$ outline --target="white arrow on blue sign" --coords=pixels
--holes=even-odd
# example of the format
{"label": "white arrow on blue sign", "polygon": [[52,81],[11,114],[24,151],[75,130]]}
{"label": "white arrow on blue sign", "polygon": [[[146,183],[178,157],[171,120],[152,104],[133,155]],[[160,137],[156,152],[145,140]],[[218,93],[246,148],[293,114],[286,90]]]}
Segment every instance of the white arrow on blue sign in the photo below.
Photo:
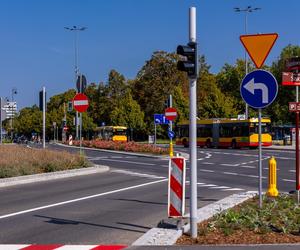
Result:
{"label": "white arrow on blue sign", "polygon": [[169,129],[168,134],[169,138],[171,139],[175,137],[175,135],[174,131],[170,131]]}
{"label": "white arrow on blue sign", "polygon": [[167,120],[164,114],[154,114],[154,123],[157,124],[168,124],[169,122],[169,120]]}
{"label": "white arrow on blue sign", "polygon": [[240,88],[240,92],[243,99],[248,105],[254,108],[263,108],[271,104],[275,99],[277,95],[278,91],[278,85],[276,80],[274,76],[270,72],[263,70],[255,70],[245,76],[241,84]]}

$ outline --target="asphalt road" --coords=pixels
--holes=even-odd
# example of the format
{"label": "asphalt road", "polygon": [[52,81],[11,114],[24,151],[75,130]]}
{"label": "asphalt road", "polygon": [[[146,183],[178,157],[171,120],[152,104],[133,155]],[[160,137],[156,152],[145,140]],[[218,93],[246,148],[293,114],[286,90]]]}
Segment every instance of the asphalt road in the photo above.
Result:
{"label": "asphalt road", "polygon": [[[32,243],[45,244],[55,243],[68,244],[122,244],[129,245],[152,227],[156,226],[163,220],[166,225],[172,226],[174,221],[167,219],[167,190],[168,158],[152,158],[96,151],[86,150],[85,153],[91,162],[110,166],[109,172],[38,183],[15,186],[0,189],[0,244],[28,244]],[[200,207],[235,193],[250,190],[257,190],[258,183],[257,178],[257,150],[205,149],[198,148],[198,206]],[[267,174],[268,158],[273,155],[276,157],[278,166],[278,185],[279,191],[288,191],[295,188],[294,157],[293,152],[287,152],[264,150],[263,155],[263,181],[264,191],[267,186]],[[187,185],[186,200],[188,213],[189,197],[189,185]],[[181,152],[188,152],[186,148],[175,148]],[[187,163],[187,182],[189,179],[189,167]],[[48,146],[59,150],[63,148],[56,146]],[[65,149],[73,151],[78,151],[78,149]]]}

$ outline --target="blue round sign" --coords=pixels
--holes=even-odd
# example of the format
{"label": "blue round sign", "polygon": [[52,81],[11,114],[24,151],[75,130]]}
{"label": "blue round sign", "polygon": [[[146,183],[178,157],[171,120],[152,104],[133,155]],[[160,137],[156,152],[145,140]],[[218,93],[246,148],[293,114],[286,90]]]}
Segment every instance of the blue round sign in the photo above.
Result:
{"label": "blue round sign", "polygon": [[248,105],[254,108],[263,108],[271,104],[275,99],[277,95],[278,89],[278,85],[276,80],[274,76],[270,72],[263,70],[255,70],[246,75],[243,80],[240,87],[240,92],[243,99]]}
{"label": "blue round sign", "polygon": [[169,129],[168,134],[168,135],[170,139],[174,138],[175,134],[174,131],[170,131]]}

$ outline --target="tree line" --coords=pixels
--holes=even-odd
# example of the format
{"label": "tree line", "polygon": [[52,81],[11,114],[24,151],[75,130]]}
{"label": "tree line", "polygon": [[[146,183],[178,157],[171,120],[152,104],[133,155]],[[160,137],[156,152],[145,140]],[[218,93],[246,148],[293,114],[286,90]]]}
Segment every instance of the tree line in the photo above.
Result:
{"label": "tree line", "polygon": [[[189,116],[189,82],[185,73],[177,70],[178,54],[161,51],[157,51],[152,54],[151,58],[147,60],[134,79],[127,79],[120,73],[115,70],[110,70],[107,82],[91,83],[86,87],[85,92],[89,99],[89,107],[87,112],[83,113],[83,136],[91,137],[95,128],[103,123],[107,125],[120,125],[125,126],[134,131],[135,139],[144,139],[150,134],[154,134],[154,113],[163,114],[166,107],[165,102],[170,94],[173,96],[173,106],[178,110],[178,117],[176,122],[187,120]],[[238,114],[245,114],[245,104],[240,95],[240,84],[245,75],[245,60],[237,59],[233,66],[226,62],[218,73],[212,73],[203,55],[199,57],[199,75],[197,81],[197,117],[202,118],[236,118]],[[281,76],[285,68],[285,61],[291,57],[300,56],[300,46],[288,45],[281,52],[278,58],[269,66],[264,65],[263,69],[270,71],[278,81],[279,88],[277,98],[270,106],[263,110],[263,115],[271,118],[273,124],[282,124],[293,123],[293,115],[288,110],[288,102],[295,101],[295,88],[281,85]],[[47,104],[46,131],[48,137],[53,138],[54,130],[53,123],[61,130],[67,103],[72,100],[76,93],[75,89],[70,89],[63,93],[51,97]],[[21,109],[14,119],[13,125],[15,134],[30,136],[34,132],[41,135],[42,129],[42,113],[36,105]],[[73,123],[75,111],[66,112],[68,133],[75,134],[75,127]],[[166,127],[158,125],[158,136],[167,137]],[[249,108],[249,117],[257,117],[256,110]],[[9,121],[5,121],[4,126],[9,133],[10,130]],[[249,72],[255,69],[252,63],[248,62]]]}

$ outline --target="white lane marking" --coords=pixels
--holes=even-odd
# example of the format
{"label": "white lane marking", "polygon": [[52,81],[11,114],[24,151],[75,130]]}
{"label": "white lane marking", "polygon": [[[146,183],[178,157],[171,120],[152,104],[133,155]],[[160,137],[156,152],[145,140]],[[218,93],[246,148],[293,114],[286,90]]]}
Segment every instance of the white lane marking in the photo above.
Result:
{"label": "white lane marking", "polygon": [[223,174],[232,175],[238,175],[238,173],[228,172],[223,172]]}
{"label": "white lane marking", "polygon": [[225,186],[215,186],[217,187],[212,187],[209,189],[224,189],[229,188],[231,187]]}
{"label": "white lane marking", "polygon": [[239,166],[242,168],[249,168],[253,169],[257,167],[255,166]]}
{"label": "white lane marking", "polygon": [[215,187],[218,185],[212,184],[202,184],[200,185],[197,183],[199,186],[204,187]]}
{"label": "white lane marking", "polygon": [[0,219],[2,219],[19,215],[29,213],[35,211],[41,210],[54,207],[72,203],[85,200],[103,196],[120,192],[138,188],[163,182],[167,181],[169,179],[161,179],[163,180],[159,180],[145,183],[128,187],[123,188],[110,191],[93,195],[83,197],[75,199],[65,201],[47,205],[33,208],[21,211],[8,214],[0,216]]}
{"label": "white lane marking", "polygon": [[153,166],[157,164],[149,163],[138,162],[130,161],[121,160],[109,159],[101,159],[104,161],[110,161],[117,162],[130,163],[142,165],[146,165]]}
{"label": "white lane marking", "polygon": [[0,247],[0,249],[7,250],[19,250],[24,248],[30,246],[29,244],[25,245],[26,244],[18,244],[20,245],[14,244],[1,244]]}
{"label": "white lane marking", "polygon": [[202,162],[201,164],[213,165],[215,163],[207,162]]}
{"label": "white lane marking", "polygon": [[239,164],[221,164],[219,165],[226,166],[233,166],[234,167],[239,166]]}
{"label": "white lane marking", "polygon": [[294,180],[286,179],[282,179],[283,181],[288,182],[297,182]]}
{"label": "white lane marking", "polygon": [[161,179],[166,178],[166,177],[154,175],[143,173],[134,172],[126,170],[112,170],[109,172],[119,173],[128,175],[132,176],[136,176],[141,177],[148,178]]}
{"label": "white lane marking", "polygon": [[241,191],[245,189],[237,188],[230,188],[228,189],[223,189],[220,191]]}
{"label": "white lane marking", "polygon": [[289,170],[289,172],[296,172],[296,170]]}
{"label": "white lane marking", "polygon": [[203,172],[207,172],[212,173],[216,171],[204,169],[199,169],[199,171]]}

